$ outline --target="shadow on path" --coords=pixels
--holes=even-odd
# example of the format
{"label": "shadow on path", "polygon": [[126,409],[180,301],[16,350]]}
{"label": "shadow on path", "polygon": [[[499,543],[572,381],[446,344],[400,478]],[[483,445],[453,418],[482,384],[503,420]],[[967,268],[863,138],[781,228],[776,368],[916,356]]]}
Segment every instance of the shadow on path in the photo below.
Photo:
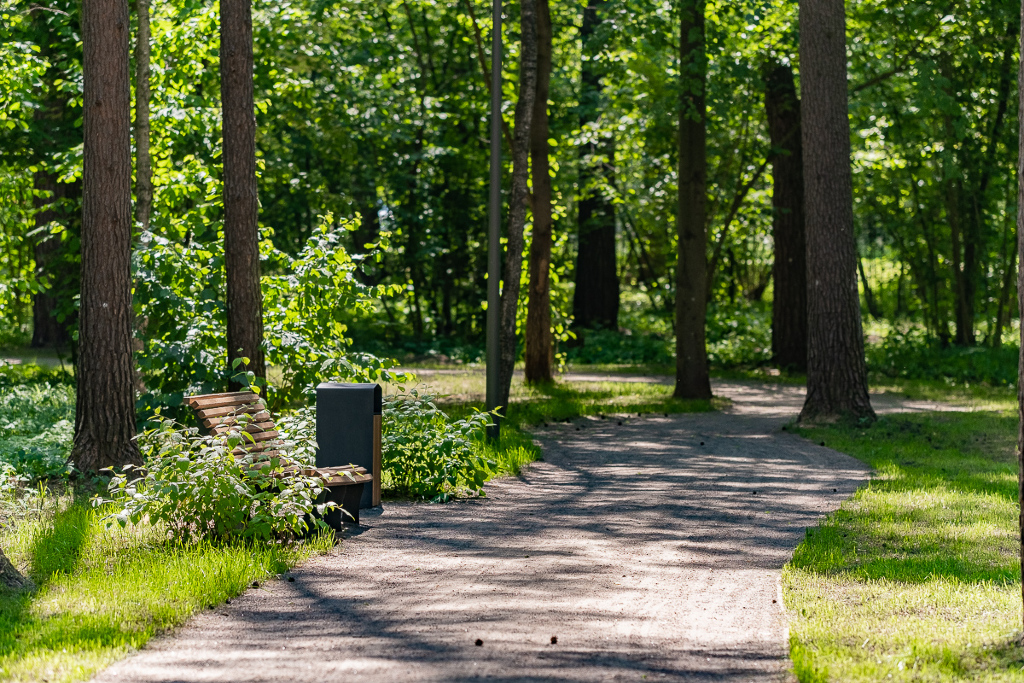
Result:
{"label": "shadow on path", "polygon": [[594,681],[607,680],[784,681],[789,664],[784,615],[778,589],[779,572],[808,528],[839,505],[868,475],[861,462],[778,430],[795,411],[769,389],[738,396],[729,412],[613,420],[583,419],[537,431],[546,461],[529,466],[522,477],[489,483],[488,498],[444,505],[392,504],[364,516],[365,532],[346,541],[339,552],[311,561],[295,572],[296,582],[271,582],[214,611],[197,616],[190,625],[98,676],[99,681],[318,681],[340,677],[361,681]]}

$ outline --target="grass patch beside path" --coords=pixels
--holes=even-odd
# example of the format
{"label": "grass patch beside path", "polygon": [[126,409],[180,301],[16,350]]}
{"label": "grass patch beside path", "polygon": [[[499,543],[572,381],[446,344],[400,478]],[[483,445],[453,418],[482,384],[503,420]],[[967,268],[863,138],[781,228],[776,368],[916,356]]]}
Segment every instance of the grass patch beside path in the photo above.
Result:
{"label": "grass patch beside path", "polygon": [[0,593],[0,681],[77,681],[89,679],[96,672],[145,644],[151,637],[188,619],[193,614],[242,593],[255,581],[262,581],[317,553],[327,552],[333,542],[325,535],[296,546],[194,543],[185,545],[167,542],[159,529],[147,527],[107,530],[85,499],[67,497],[56,505],[57,511],[35,520],[21,522],[0,537],[0,544],[15,564],[27,570],[39,587],[35,594]]}
{"label": "grass patch beside path", "polygon": [[821,681],[1024,681],[1024,654],[1014,641],[1021,633],[1021,593],[1019,557],[1015,412],[987,412],[893,415],[882,418],[872,427],[828,426],[799,429],[804,436],[862,460],[876,469],[876,476],[818,528],[810,530],[783,573],[784,596],[791,616],[791,652],[798,678],[805,683]]}

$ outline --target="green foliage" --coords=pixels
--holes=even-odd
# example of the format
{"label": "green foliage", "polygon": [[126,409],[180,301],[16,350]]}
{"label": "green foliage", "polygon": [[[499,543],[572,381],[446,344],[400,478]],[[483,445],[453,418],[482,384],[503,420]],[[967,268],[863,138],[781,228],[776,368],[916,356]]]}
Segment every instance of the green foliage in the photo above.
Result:
{"label": "green foliage", "polygon": [[280,252],[274,254],[280,274],[266,277],[263,282],[267,363],[280,369],[281,379],[276,384],[273,395],[276,405],[296,402],[305,395],[312,395],[318,383],[327,378],[337,381],[366,382],[403,382],[407,375],[392,372],[395,362],[364,353],[352,352],[347,323],[359,316],[372,314],[378,301],[397,293],[394,286],[363,284],[359,265],[366,260],[380,259],[388,245],[386,233],[379,236],[381,242],[367,256],[351,257],[342,245],[342,235],[359,229],[358,221],[347,221],[338,226],[328,214],[322,218],[320,226],[312,233],[300,254],[294,259]]}
{"label": "green foliage", "polygon": [[199,538],[252,538],[264,541],[307,532],[314,508],[321,517],[325,509],[315,501],[323,489],[322,480],[299,471],[285,470],[287,463],[282,455],[264,456],[259,453],[249,453],[237,458],[233,451],[253,441],[245,428],[249,421],[243,418],[221,435],[200,436],[197,429],[182,427],[170,419],[154,418],[155,427],[144,432],[138,440],[146,465],[141,470],[128,465],[109,482],[107,498],[96,498],[95,505],[111,504],[110,523],[137,525],[144,521],[166,525],[172,538],[184,540]]}
{"label": "green foliage", "polygon": [[793,658],[808,674],[818,671],[841,672],[839,680],[952,681],[1021,681],[1019,657],[1020,585],[1016,449],[1017,415],[1014,411],[883,416],[870,428],[838,425],[800,429],[801,434],[863,460],[876,471],[874,478],[837,512],[808,534],[784,572],[785,599],[791,614]]}
{"label": "green foliage", "polygon": [[968,385],[974,383],[982,383],[994,386],[1015,386],[1017,381],[1018,346],[1005,346],[1000,348],[943,346],[937,339],[930,338],[920,331],[893,331],[879,344],[868,345],[866,350],[869,369],[893,378],[914,379],[944,378],[951,385]]}
{"label": "green foliage", "polygon": [[90,508],[83,497],[67,493],[49,501],[42,512],[0,531],[0,543],[13,562],[34,579],[40,590],[30,594],[0,593],[0,669],[5,680],[77,681],[87,679],[96,672],[144,646],[155,635],[186,622],[192,615],[243,593],[255,581],[269,580],[314,554],[326,552],[334,544],[331,534],[316,535],[306,543],[289,544],[197,541],[189,543],[167,541],[164,527],[145,524],[125,529],[104,524],[105,510]]}
{"label": "green foliage", "polygon": [[[370,316],[381,300],[396,293],[393,286],[363,284],[362,263],[380,256],[376,249],[366,256],[351,257],[342,245],[343,236],[359,227],[357,220],[337,224],[328,214],[312,234],[296,258],[276,250],[268,240],[261,244],[266,274],[263,279],[266,362],[275,369],[267,399],[275,412],[288,405],[301,404],[320,381],[405,381],[405,375],[392,371],[395,362],[352,350],[347,326],[354,320]],[[140,321],[138,334],[144,348],[135,355],[147,390],[139,399],[140,419],[144,419],[159,407],[170,408],[182,422],[188,417],[181,400],[185,394],[224,391],[228,377],[225,346],[224,265],[219,245],[181,244],[154,235],[136,251],[136,317]],[[381,235],[380,249],[387,248],[387,235]]]}
{"label": "green foliage", "polygon": [[383,431],[382,437],[384,482],[396,495],[427,499],[441,503],[464,493],[483,495],[483,484],[494,472],[496,463],[481,456],[476,445],[491,420],[487,413],[475,412],[460,419],[453,419],[436,407],[434,396],[413,390],[409,394],[388,396],[384,402]]}
{"label": "green foliage", "polygon": [[75,389],[69,385],[42,383],[20,385],[0,385],[0,490],[28,482],[68,477],[72,470],[67,461],[73,440]]}
{"label": "green foliage", "polygon": [[627,334],[612,330],[577,330],[577,340],[567,348],[567,361],[576,364],[670,364],[674,363],[674,339],[665,337],[656,333],[639,333],[631,332]]}

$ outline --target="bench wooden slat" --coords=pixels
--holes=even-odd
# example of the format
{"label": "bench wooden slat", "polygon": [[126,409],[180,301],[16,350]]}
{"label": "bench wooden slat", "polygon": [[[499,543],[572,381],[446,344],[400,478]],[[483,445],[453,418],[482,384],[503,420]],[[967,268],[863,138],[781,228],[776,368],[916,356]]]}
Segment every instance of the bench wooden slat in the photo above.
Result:
{"label": "bench wooden slat", "polygon": [[218,417],[227,416],[232,416],[247,413],[257,413],[265,411],[265,407],[259,404],[247,404],[249,405],[219,407],[208,409],[198,409],[195,411],[198,418],[202,420]]}
{"label": "bench wooden slat", "polygon": [[[251,422],[245,427],[245,431],[253,434],[275,430],[275,425],[273,421],[265,421],[263,422]],[[211,429],[211,433],[215,435],[223,434],[232,428],[233,424],[222,424]]]}
{"label": "bench wooden slat", "polygon": [[[210,429],[220,426],[229,426],[237,423],[237,418],[234,414],[221,417],[216,417],[203,420],[203,426]],[[265,410],[258,413],[247,413],[252,415],[251,421],[256,422],[261,422],[272,421],[270,413]]]}
{"label": "bench wooden slat", "polygon": [[[319,478],[328,501],[339,504],[358,524],[360,492],[364,484],[374,485],[376,478],[364,468],[352,465],[343,467],[317,468],[297,464],[287,458],[279,432],[264,402],[254,392],[235,392],[185,397],[186,404],[190,406],[204,426],[215,436],[222,436],[239,423],[238,416],[246,414],[251,416],[244,428],[249,437],[231,451],[237,461],[247,460],[249,468],[254,470],[271,467],[275,458],[281,470],[273,473],[273,477],[286,478],[300,473]],[[337,530],[343,523],[340,511],[328,514],[328,523]],[[354,485],[359,488],[346,488]]]}
{"label": "bench wooden slat", "polygon": [[191,407],[196,407],[193,403],[195,401],[197,402],[204,399],[217,398],[225,398],[254,395],[254,392],[247,390],[246,391],[234,392],[217,393],[201,395],[194,395],[182,397],[184,402]]}
{"label": "bench wooden slat", "polygon": [[193,409],[206,409],[227,406],[247,405],[260,402],[260,396],[250,392],[243,395],[223,397],[213,397],[201,399],[195,399],[188,402]]}
{"label": "bench wooden slat", "polygon": [[268,450],[281,447],[281,443],[277,441],[267,441],[263,442],[259,442],[254,444],[248,443],[239,446],[233,449],[232,453],[236,455],[244,455],[250,453],[254,454],[261,453]]}

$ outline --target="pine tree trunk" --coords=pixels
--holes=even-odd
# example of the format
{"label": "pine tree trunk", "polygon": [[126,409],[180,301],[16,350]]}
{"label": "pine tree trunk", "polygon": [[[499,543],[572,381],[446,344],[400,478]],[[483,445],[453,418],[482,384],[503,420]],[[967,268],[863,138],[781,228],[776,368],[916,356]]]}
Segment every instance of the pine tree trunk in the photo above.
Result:
{"label": "pine tree trunk", "polygon": [[800,3],[801,122],[804,160],[805,206],[808,273],[808,371],[807,398],[799,419],[804,421],[829,420],[842,417],[874,419],[869,399],[856,269],[856,248],[853,230],[852,185],[848,115],[844,0],[805,0]]}
{"label": "pine tree trunk", "polygon": [[150,228],[150,218],[153,196],[151,157],[150,150],[150,0],[136,0],[136,10],[138,24],[135,55],[136,61],[136,94],[135,127],[136,163],[136,219],[142,232],[147,232]]}
{"label": "pine tree trunk", "polygon": [[547,108],[551,67],[552,37],[549,4],[548,0],[537,0],[537,40],[538,44],[536,92],[531,134],[531,147],[533,190],[533,233],[530,248],[529,265],[530,271],[526,339],[525,377],[527,382],[548,382],[552,380],[553,351],[551,329],[550,286],[550,270],[552,235],[551,181],[549,162],[549,132]]}
{"label": "pine tree trunk", "polygon": [[[1019,122],[1017,228],[1017,251],[1018,275],[1017,286],[1019,319],[1024,321],[1024,60],[1019,60],[1018,73],[1018,102]],[[1019,541],[1020,570],[1024,573],[1024,325],[1020,325],[1018,377],[1017,391],[1018,397],[1018,438],[1017,443],[1018,475]],[[1020,54],[1024,54],[1024,0],[1021,0]],[[1022,602],[1024,602],[1024,583],[1022,583]],[[1021,645],[1024,646],[1024,632],[1022,632]]]}
{"label": "pine tree trunk", "polygon": [[[588,329],[599,328],[618,329],[619,287],[616,253],[616,219],[614,206],[603,190],[613,172],[615,150],[613,137],[585,144],[580,150],[580,193],[578,212],[578,248],[575,273],[575,287],[573,301],[574,327]],[[582,129],[599,121],[604,102],[597,57],[600,50],[591,42],[601,23],[605,0],[589,0],[584,12],[581,36],[582,48],[588,59],[582,62],[580,105],[580,125]]]}
{"label": "pine tree trunk", "polygon": [[22,575],[6,556],[2,549],[0,549],[0,585],[8,589],[17,590],[31,590],[35,587],[33,582],[29,578]]}
{"label": "pine tree trunk", "polygon": [[262,296],[260,278],[257,179],[256,175],[252,21],[251,16],[251,0],[222,0],[220,7],[221,18],[220,35],[221,94],[223,123],[224,203],[225,262],[227,298],[227,358],[229,375],[232,361],[240,356],[250,359],[248,369],[263,379],[266,375],[263,346]]}
{"label": "pine tree trunk", "polygon": [[71,459],[81,472],[91,472],[142,462],[135,441],[135,395],[133,382],[131,273],[130,252],[132,239],[129,40],[130,25],[127,0],[84,0],[82,8],[84,132],[81,258],[81,286],[75,436]]}
{"label": "pine tree trunk", "polygon": [[705,98],[707,67],[705,48],[705,0],[682,0],[680,33],[681,97],[679,118],[678,199],[677,221],[678,245],[676,308],[676,380],[674,397],[686,399],[711,399],[711,394],[705,336],[707,278],[706,195],[706,113]]}
{"label": "pine tree trunk", "polygon": [[[71,104],[69,94],[54,84],[58,80],[67,80],[69,75],[54,56],[55,48],[59,50],[59,38],[54,30],[54,19],[43,11],[33,11],[32,18],[35,41],[40,48],[40,57],[51,64],[42,77],[43,89],[41,106],[33,112],[35,164],[40,168],[33,175],[33,187],[36,192],[33,203],[35,209],[34,226],[38,229],[55,222],[63,225],[68,232],[75,232],[80,215],[80,182],[61,183],[54,169],[54,158],[81,140],[81,132],[73,123],[77,115]],[[59,261],[61,238],[47,231],[36,234],[33,247],[36,275],[48,285],[33,295],[33,333],[31,344],[32,348],[61,348],[71,344],[70,329],[73,323],[72,316],[58,322],[56,316],[61,304],[67,304],[78,293],[77,272],[68,272]]]}
{"label": "pine tree trunk", "polygon": [[[58,306],[57,291],[61,275],[55,271],[54,260],[60,247],[60,238],[47,232],[37,235],[33,249],[37,277],[48,279],[48,286],[33,296],[33,334],[30,345],[34,348],[56,348],[63,347],[70,343],[69,320],[58,322],[56,315]],[[55,221],[67,221],[65,200],[77,194],[77,186],[59,182],[55,174],[47,170],[39,170],[33,174],[33,188],[46,196],[36,196],[34,203],[37,212],[34,217],[34,226],[39,229]]]}
{"label": "pine tree trunk", "polygon": [[500,327],[499,405],[507,408],[517,350],[516,318],[520,288],[525,219],[528,199],[527,183],[532,121],[536,91],[538,47],[537,40],[536,0],[521,0],[520,14],[521,38],[518,95],[514,116],[513,163],[506,250],[502,281]]}
{"label": "pine tree trunk", "polygon": [[772,350],[775,363],[791,371],[805,372],[807,365],[807,295],[803,165],[800,119],[800,103],[797,97],[793,74],[790,67],[776,62],[769,66],[766,76],[765,108],[772,148],[774,261],[773,265],[774,295],[772,311]]}

